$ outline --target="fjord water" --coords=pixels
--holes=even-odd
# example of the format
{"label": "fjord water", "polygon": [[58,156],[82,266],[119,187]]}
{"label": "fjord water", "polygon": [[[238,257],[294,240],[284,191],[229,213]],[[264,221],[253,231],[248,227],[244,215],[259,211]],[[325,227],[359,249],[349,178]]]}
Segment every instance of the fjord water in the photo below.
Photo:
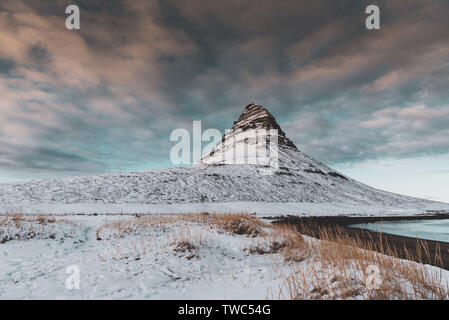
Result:
{"label": "fjord water", "polygon": [[449,242],[449,219],[435,219],[429,220],[387,221],[352,225],[351,227],[363,228],[372,231],[385,233],[415,238],[445,242]]}

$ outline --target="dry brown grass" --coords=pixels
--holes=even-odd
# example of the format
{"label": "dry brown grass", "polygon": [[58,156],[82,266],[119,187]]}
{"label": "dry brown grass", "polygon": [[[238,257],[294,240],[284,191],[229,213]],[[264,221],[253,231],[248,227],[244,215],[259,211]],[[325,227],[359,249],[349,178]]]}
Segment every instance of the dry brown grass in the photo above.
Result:
{"label": "dry brown grass", "polygon": [[74,224],[74,222],[65,219],[44,215],[27,215],[20,213],[16,213],[6,212],[0,219],[0,243],[4,243],[13,240],[27,240],[37,238],[44,236],[52,239],[56,237],[54,232],[50,231],[46,226],[58,223],[67,223]]}
{"label": "dry brown grass", "polygon": [[[271,224],[266,223],[248,214],[210,214],[205,212],[197,214],[145,215],[137,217],[122,219],[108,222],[96,230],[96,236],[97,240],[107,240],[124,238],[131,235],[141,238],[145,238],[147,242],[154,242],[162,232],[167,235],[167,245],[172,247],[177,256],[184,257],[188,259],[199,258],[200,254],[200,248],[206,246],[217,246],[219,241],[210,231],[247,237],[251,239],[267,235],[266,230],[271,227]],[[139,248],[144,247],[140,244]]]}
{"label": "dry brown grass", "polygon": [[246,214],[216,214],[204,215],[201,216],[206,217],[206,221],[216,226],[220,229],[231,233],[235,235],[243,235],[251,237],[255,237],[267,235],[266,234],[263,229],[271,227],[271,225],[260,220],[253,216]]}
{"label": "dry brown grass", "polygon": [[13,221],[17,223],[24,222],[31,222],[35,221],[43,225],[59,222],[69,223],[73,224],[74,222],[70,220],[52,215],[39,214],[29,215],[21,213],[20,211],[16,212],[11,212],[7,211],[2,215],[0,215],[0,225],[5,224],[9,221]]}
{"label": "dry brown grass", "polygon": [[[266,255],[274,266],[273,273],[282,280],[278,298],[303,299],[448,299],[449,286],[436,268],[432,270],[420,263],[412,262],[417,257],[408,256],[406,260],[398,258],[397,250],[374,240],[370,241],[363,241],[345,233],[344,229],[338,227],[332,228],[321,227],[314,230],[315,236],[321,240],[302,236],[294,226],[270,224],[247,214],[202,214],[158,215],[146,216],[107,223],[96,231],[99,239],[104,232],[111,229],[116,237],[122,237],[135,232],[138,236],[143,229],[150,233],[158,231],[170,232],[170,244],[177,255],[190,259],[199,257],[201,245],[210,241],[211,234],[200,231],[211,227],[218,232],[247,237],[251,245],[243,249],[249,254]],[[369,275],[368,270],[373,266],[380,271],[381,284],[374,289],[366,285]],[[424,242],[420,242],[418,251],[422,257],[427,257],[430,253]],[[311,226],[301,226],[302,231]]]}
{"label": "dry brown grass", "polygon": [[199,248],[197,247],[193,244],[188,241],[182,241],[174,244],[175,246],[176,247],[172,250],[177,253],[181,256],[183,256],[189,260],[190,260],[194,258],[199,258],[199,255],[197,254],[196,253]]}
{"label": "dry brown grass", "polygon": [[[417,258],[409,256],[405,259],[398,259],[398,252],[396,248],[382,246],[382,243],[374,241],[363,241],[359,238],[349,236],[341,227],[319,227],[318,232],[320,241],[302,241],[300,251],[312,258],[307,263],[295,264],[289,264],[287,273],[279,264],[278,268],[284,281],[283,291],[292,299],[374,299],[378,300],[391,299],[449,299],[449,286],[442,276],[441,270],[434,269],[433,272],[423,264],[410,261]],[[367,284],[370,275],[367,270],[374,267],[380,271],[379,285],[372,287]],[[424,256],[430,254],[428,249],[422,242],[422,247],[419,251]],[[302,225],[302,230],[308,227]]]}
{"label": "dry brown grass", "polygon": [[271,233],[265,232],[263,236],[260,238],[248,248],[246,250],[252,254],[269,254],[280,253],[286,263],[288,261],[299,262],[307,258],[307,251],[305,249],[307,245],[304,241],[303,236],[294,227],[286,225],[275,225],[269,225]]}
{"label": "dry brown grass", "polygon": [[123,219],[106,223],[97,230],[97,239],[102,240],[101,233],[107,229],[113,230],[115,237],[121,238],[144,229],[149,230],[162,230],[166,229],[166,225],[176,223],[180,223],[186,226],[185,232],[189,231],[186,223],[192,223],[216,228],[221,232],[226,232],[237,235],[243,235],[251,237],[256,237],[264,234],[264,228],[270,227],[271,225],[260,220],[255,217],[248,214],[215,214],[203,213],[195,214],[190,214],[151,215],[145,216],[141,216],[137,218]]}

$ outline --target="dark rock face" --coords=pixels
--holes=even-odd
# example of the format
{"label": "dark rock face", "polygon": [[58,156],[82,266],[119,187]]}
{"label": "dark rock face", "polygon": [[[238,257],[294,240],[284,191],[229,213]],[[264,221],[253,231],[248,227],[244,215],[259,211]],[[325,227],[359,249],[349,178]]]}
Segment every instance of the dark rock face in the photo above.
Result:
{"label": "dark rock face", "polygon": [[297,148],[291,140],[287,138],[285,134],[280,127],[276,121],[273,115],[269,112],[262,106],[253,103],[246,106],[243,112],[240,116],[234,123],[232,129],[233,131],[240,130],[244,131],[259,128],[268,130],[273,129],[278,130],[278,142],[280,147],[285,147],[297,150]]}

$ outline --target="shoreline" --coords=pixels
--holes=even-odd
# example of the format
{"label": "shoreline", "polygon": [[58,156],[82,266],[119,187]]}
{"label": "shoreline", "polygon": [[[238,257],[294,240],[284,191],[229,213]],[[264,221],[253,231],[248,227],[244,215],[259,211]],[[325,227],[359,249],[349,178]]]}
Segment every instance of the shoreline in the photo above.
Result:
{"label": "shoreline", "polygon": [[[406,259],[438,267],[449,271],[449,243],[431,240],[422,239],[377,232],[349,226],[354,224],[367,223],[383,221],[401,221],[439,219],[449,219],[449,214],[443,214],[439,214],[397,217],[362,217],[340,216],[300,217],[291,216],[279,217],[270,217],[273,223],[277,223],[295,225],[301,233],[311,237],[320,238],[317,232],[321,227],[333,227],[340,228],[350,237],[355,239],[357,238],[366,243],[373,242],[377,245],[373,250],[379,252],[383,248],[389,248],[396,249],[396,258]],[[428,249],[428,254],[424,253],[423,246]],[[302,228],[303,224],[307,226],[307,230]]]}

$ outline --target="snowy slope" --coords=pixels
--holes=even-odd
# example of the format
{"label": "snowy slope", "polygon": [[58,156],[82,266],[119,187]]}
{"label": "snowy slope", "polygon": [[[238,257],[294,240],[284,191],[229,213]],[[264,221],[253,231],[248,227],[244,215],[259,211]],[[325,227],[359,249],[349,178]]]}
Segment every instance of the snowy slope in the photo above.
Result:
{"label": "snowy slope", "polygon": [[[272,115],[261,106],[249,105],[228,134],[227,138],[234,135],[236,139],[224,139],[212,153],[193,166],[186,168],[176,168],[134,173],[121,173],[96,176],[86,176],[39,180],[22,183],[0,184],[0,208],[27,208],[40,205],[56,206],[63,205],[79,205],[145,205],[144,210],[150,212],[152,204],[196,204],[242,202],[300,203],[307,204],[341,204],[359,206],[407,208],[417,208],[421,211],[445,205],[425,200],[393,194],[372,188],[351,179],[322,164],[315,161],[297,149],[295,145],[286,137]],[[261,129],[279,129],[279,140],[277,152],[279,168],[276,173],[268,175],[261,171],[267,165],[243,164],[229,164],[228,158],[225,154],[230,147],[229,140],[239,144],[241,133]],[[252,142],[257,144],[256,148],[261,148],[258,141]]]}

